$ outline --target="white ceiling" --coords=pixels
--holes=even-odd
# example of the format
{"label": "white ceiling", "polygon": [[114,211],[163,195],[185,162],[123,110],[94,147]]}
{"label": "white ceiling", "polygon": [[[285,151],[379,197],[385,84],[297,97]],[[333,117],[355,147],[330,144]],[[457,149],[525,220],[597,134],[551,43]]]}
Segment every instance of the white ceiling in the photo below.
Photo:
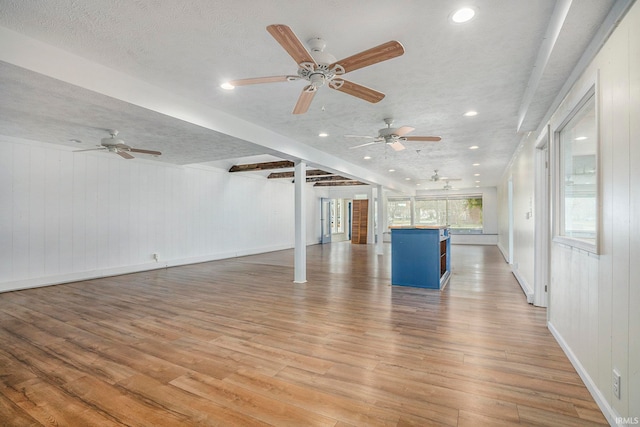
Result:
{"label": "white ceiling", "polygon": [[[359,0],[343,1],[239,0],[145,1],[55,0],[0,0],[0,93],[0,134],[67,146],[71,149],[90,148],[106,135],[105,129],[116,128],[128,145],[164,152],[151,160],[179,164],[203,163],[222,167],[263,158],[303,159],[312,165],[397,189],[441,188],[443,184],[426,181],[436,169],[448,177],[461,178],[456,187],[495,186],[526,132],[536,129],[616,0],[547,0],[525,1],[501,0]],[[298,66],[265,29],[268,24],[287,24],[304,44],[311,37],[322,37],[328,43],[325,51],[341,59],[390,40],[399,40],[406,50],[403,56],[346,74],[347,79],[385,93],[386,97],[375,105],[323,86],[305,115],[290,114],[304,84],[300,81],[244,86],[228,92],[218,86],[229,79],[295,74]],[[343,137],[347,134],[376,136],[386,117],[394,117],[396,126],[409,125],[416,129],[411,135],[441,135],[440,143],[406,142],[407,150],[396,152],[383,143],[359,149],[348,148],[367,141]],[[471,5],[478,14],[467,24],[452,24],[448,16],[461,5]],[[463,117],[468,110],[479,111],[476,117]],[[317,137],[320,131],[330,134],[326,139]],[[77,155],[111,155],[91,152]]]}

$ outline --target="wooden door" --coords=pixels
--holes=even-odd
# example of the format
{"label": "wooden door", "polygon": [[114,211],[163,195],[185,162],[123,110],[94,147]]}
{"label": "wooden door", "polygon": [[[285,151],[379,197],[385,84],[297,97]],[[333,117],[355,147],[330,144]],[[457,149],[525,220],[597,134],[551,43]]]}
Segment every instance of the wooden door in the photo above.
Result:
{"label": "wooden door", "polygon": [[368,200],[353,200],[352,211],[353,209],[352,226],[352,235],[351,240],[352,244],[367,244],[368,224]]}

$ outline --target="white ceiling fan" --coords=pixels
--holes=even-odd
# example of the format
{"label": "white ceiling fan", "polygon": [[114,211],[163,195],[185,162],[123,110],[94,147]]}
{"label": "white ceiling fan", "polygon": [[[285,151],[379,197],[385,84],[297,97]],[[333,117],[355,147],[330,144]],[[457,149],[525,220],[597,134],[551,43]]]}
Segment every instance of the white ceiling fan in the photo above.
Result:
{"label": "white ceiling fan", "polygon": [[441,137],[435,136],[405,136],[415,130],[415,128],[408,126],[403,126],[399,128],[392,128],[393,120],[392,118],[385,118],[384,121],[388,127],[378,130],[378,136],[344,135],[348,138],[365,138],[372,139],[373,141],[350,147],[350,149],[354,149],[379,143],[386,143],[397,152],[407,148],[401,143],[406,141],[437,142],[441,140]]}
{"label": "white ceiling fan", "polygon": [[459,181],[462,179],[458,178],[451,178],[444,176],[440,176],[437,169],[436,169],[430,179],[430,181],[435,182],[442,181],[440,180],[446,181],[447,185],[450,181]]}
{"label": "white ceiling fan", "polygon": [[156,156],[161,155],[161,152],[157,151],[134,148],[126,145],[123,139],[117,137],[119,131],[115,130],[108,130],[111,136],[107,137],[101,139],[101,145],[95,148],[80,150],[75,150],[75,152],[105,150],[116,154],[126,159],[132,159],[135,157],[130,154],[131,152],[136,153],[150,154]]}
{"label": "white ceiling fan", "polygon": [[449,180],[445,180],[445,185],[443,187],[444,190],[450,190],[455,189],[451,184],[450,186]]}
{"label": "white ceiling fan", "polygon": [[344,79],[340,76],[352,71],[400,56],[404,53],[404,47],[397,41],[390,41],[338,61],[331,55],[323,51],[327,42],[319,38],[314,38],[308,41],[310,52],[306,49],[291,29],[287,25],[276,24],[267,26],[267,30],[295,61],[298,66],[297,75],[272,76],[233,80],[222,85],[223,88],[232,89],[237,86],[290,81],[302,79],[306,80],[310,83],[304,87],[293,110],[293,114],[303,114],[307,111],[317,90],[325,84],[331,88],[359,98],[372,103],[376,103],[383,99],[385,95],[377,91]]}

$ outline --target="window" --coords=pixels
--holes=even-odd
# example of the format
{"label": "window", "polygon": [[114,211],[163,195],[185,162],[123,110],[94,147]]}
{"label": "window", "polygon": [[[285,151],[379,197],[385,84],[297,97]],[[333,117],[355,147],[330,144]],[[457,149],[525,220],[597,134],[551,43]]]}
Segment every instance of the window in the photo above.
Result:
{"label": "window", "polygon": [[344,211],[343,204],[344,206],[343,199],[332,199],[330,203],[331,209],[331,230],[332,234],[342,233],[344,232],[343,213]]}
{"label": "window", "polygon": [[555,230],[555,240],[593,252],[597,252],[598,214],[598,179],[597,162],[598,140],[595,94],[595,87],[593,87],[571,113],[556,133],[556,139],[558,143],[557,182],[557,226]]}
{"label": "window", "polygon": [[482,195],[457,195],[452,197],[426,198],[417,198],[415,204],[415,221],[416,225],[449,225],[452,232],[463,233],[483,233],[483,222]]}
{"label": "window", "polygon": [[412,214],[411,201],[408,197],[401,199],[389,199],[387,203],[387,211],[388,225],[389,227],[396,226],[408,226],[412,225]]}

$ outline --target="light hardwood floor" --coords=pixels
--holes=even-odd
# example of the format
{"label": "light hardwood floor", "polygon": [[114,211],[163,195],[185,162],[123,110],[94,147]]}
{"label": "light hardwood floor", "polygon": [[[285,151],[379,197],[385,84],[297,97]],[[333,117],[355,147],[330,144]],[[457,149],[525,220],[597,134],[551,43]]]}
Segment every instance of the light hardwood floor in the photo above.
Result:
{"label": "light hardwood floor", "polygon": [[308,247],[307,284],[293,284],[293,250],[0,294],[0,426],[166,426],[199,425],[242,426],[497,426],[517,424],[552,426],[608,425],[589,393],[545,325],[546,311],[528,303],[496,246],[452,246],[452,280],[444,291],[390,286],[390,246],[384,256],[377,256],[372,245],[331,244]]}

